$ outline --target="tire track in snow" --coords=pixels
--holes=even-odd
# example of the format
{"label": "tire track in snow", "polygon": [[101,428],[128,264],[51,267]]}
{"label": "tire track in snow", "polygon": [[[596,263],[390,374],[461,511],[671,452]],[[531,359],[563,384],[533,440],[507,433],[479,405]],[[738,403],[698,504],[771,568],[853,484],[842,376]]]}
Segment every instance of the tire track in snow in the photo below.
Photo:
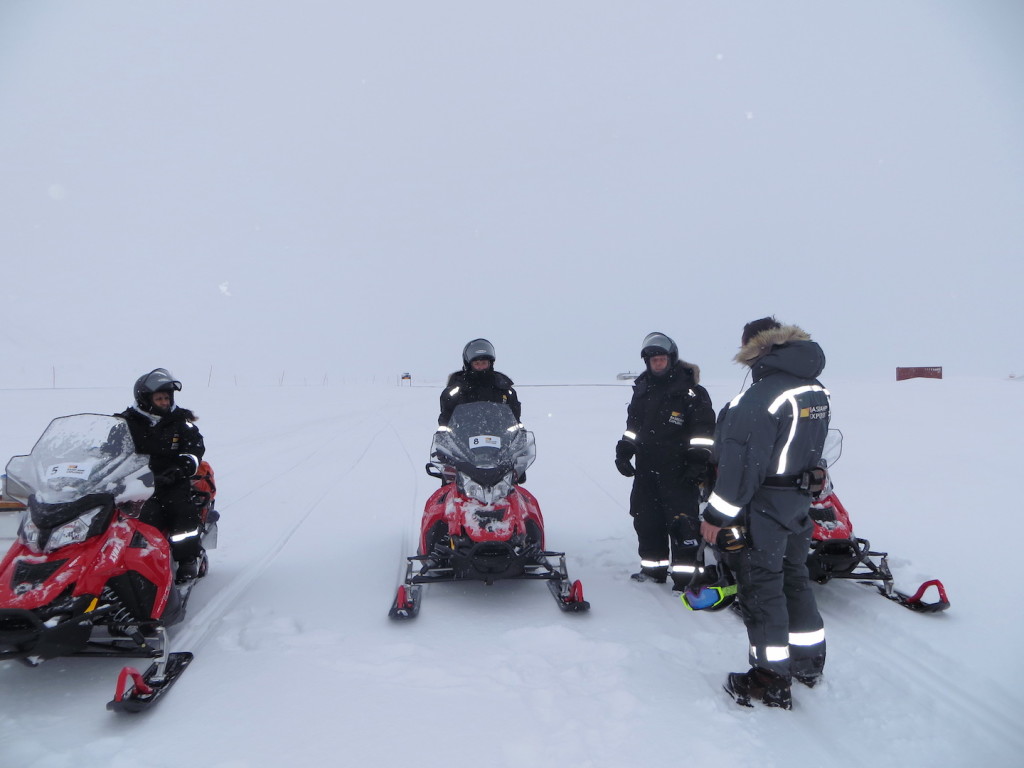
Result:
{"label": "tire track in snow", "polygon": [[[236,602],[266,570],[328,496],[336,492],[335,484],[350,474],[365,458],[382,433],[386,431],[391,424],[385,424],[379,428],[365,444],[362,451],[340,476],[332,476],[326,488],[290,526],[286,528],[282,536],[254,563],[235,576],[193,616],[186,619],[182,631],[172,637],[172,646],[178,648],[199,649],[205,644],[220,620]],[[235,500],[240,501],[261,489],[287,478],[290,472],[302,466],[336,443],[336,435],[296,461],[283,473],[276,473],[270,480],[255,487]],[[371,419],[368,417],[359,421],[355,426],[361,426]]]}

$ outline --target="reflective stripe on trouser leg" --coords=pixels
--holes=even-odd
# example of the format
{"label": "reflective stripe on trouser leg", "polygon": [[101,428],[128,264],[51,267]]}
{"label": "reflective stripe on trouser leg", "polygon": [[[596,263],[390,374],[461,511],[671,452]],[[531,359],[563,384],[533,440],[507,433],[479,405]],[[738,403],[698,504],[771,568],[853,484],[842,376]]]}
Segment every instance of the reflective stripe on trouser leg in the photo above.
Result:
{"label": "reflective stripe on trouser leg", "polygon": [[738,568],[739,600],[743,607],[748,639],[750,665],[768,670],[790,679],[789,635],[790,627],[786,596],[784,592],[784,557],[790,533],[773,520],[752,510],[750,521],[752,546],[743,550],[736,559]]}
{"label": "reflective stripe on trouser leg", "polygon": [[826,652],[825,631],[822,619],[817,608],[813,585],[810,581],[806,565],[810,536],[792,535],[787,545],[787,553],[784,568],[784,591],[789,619],[790,670],[794,675],[815,676],[821,673],[824,667]]}
{"label": "reflective stripe on trouser leg", "polygon": [[172,555],[173,559],[177,561],[198,557],[202,551],[200,533],[199,529],[181,532],[173,534],[169,537]]}

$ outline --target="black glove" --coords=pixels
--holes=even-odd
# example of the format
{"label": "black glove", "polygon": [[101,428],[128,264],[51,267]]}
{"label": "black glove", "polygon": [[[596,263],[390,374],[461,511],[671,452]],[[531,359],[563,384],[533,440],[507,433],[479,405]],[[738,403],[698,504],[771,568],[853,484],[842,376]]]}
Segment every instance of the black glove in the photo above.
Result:
{"label": "black glove", "polygon": [[629,441],[623,439],[618,441],[616,448],[616,454],[615,465],[617,469],[623,476],[628,477],[634,476],[635,472],[634,468],[630,462],[635,453],[635,445]]}
{"label": "black glove", "polygon": [[160,488],[165,487],[173,484],[183,478],[178,467],[172,467],[154,475],[154,488]]}
{"label": "black glove", "polygon": [[189,478],[193,476],[198,469],[198,463],[195,457],[189,454],[179,454],[177,461],[177,466],[183,478]]}
{"label": "black glove", "polygon": [[684,466],[682,474],[683,479],[696,485],[701,484],[707,476],[708,470],[708,466],[706,462],[686,462]]}

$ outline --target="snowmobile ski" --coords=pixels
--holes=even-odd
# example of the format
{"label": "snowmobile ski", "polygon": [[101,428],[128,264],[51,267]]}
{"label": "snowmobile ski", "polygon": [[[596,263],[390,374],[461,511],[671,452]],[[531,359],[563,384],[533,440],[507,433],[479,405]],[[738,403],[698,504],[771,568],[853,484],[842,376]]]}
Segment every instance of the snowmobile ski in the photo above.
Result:
{"label": "snowmobile ski", "polygon": [[401,584],[397,590],[395,599],[389,612],[389,617],[398,620],[414,619],[418,614],[421,598],[422,586]]}
{"label": "snowmobile ski", "polygon": [[566,612],[580,612],[589,610],[590,606],[589,602],[584,600],[581,582],[577,580],[570,583],[567,578],[563,580],[548,580],[548,586],[560,609]]}
{"label": "snowmobile ski", "polygon": [[[871,584],[871,582],[862,582],[876,587],[881,595],[913,611],[924,613],[936,613],[941,612],[949,608],[950,604],[943,585],[939,579],[932,579],[921,584],[914,594],[910,595],[891,588],[887,591],[885,586]],[[923,600],[925,594],[931,587],[935,587],[938,599],[930,602]]]}
{"label": "snowmobile ski", "polygon": [[147,710],[166,693],[177,680],[193,659],[193,654],[189,652],[174,652],[155,662],[143,674],[133,667],[127,666],[120,671],[114,698],[105,707],[112,712],[139,713]]}

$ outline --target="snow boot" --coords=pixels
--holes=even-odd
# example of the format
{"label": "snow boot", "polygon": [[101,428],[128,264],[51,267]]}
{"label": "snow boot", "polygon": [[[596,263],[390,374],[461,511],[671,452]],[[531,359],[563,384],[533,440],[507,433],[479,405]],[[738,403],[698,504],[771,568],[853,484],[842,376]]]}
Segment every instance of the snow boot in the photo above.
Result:
{"label": "snow boot", "polygon": [[749,707],[753,706],[751,700],[761,701],[765,706],[792,710],[791,684],[780,675],[765,669],[755,667],[744,673],[730,673],[724,687],[727,693],[740,705]]}
{"label": "snow boot", "polygon": [[652,572],[646,569],[641,569],[639,572],[631,574],[630,578],[635,581],[640,582],[645,582],[649,581],[660,584],[666,583],[667,579],[667,569],[657,569],[665,571],[661,573]]}
{"label": "snow boot", "polygon": [[188,558],[177,563],[177,570],[175,580],[175,584],[180,585],[187,584],[199,577],[199,562],[198,558]]}
{"label": "snow boot", "polygon": [[825,659],[824,655],[818,655],[808,659],[795,659],[791,660],[791,665],[794,679],[809,688],[813,688],[822,678],[822,674],[825,663]]}
{"label": "snow boot", "polygon": [[822,676],[819,672],[815,674],[800,674],[794,675],[794,679],[809,688],[813,688],[817,683],[821,681]]}

